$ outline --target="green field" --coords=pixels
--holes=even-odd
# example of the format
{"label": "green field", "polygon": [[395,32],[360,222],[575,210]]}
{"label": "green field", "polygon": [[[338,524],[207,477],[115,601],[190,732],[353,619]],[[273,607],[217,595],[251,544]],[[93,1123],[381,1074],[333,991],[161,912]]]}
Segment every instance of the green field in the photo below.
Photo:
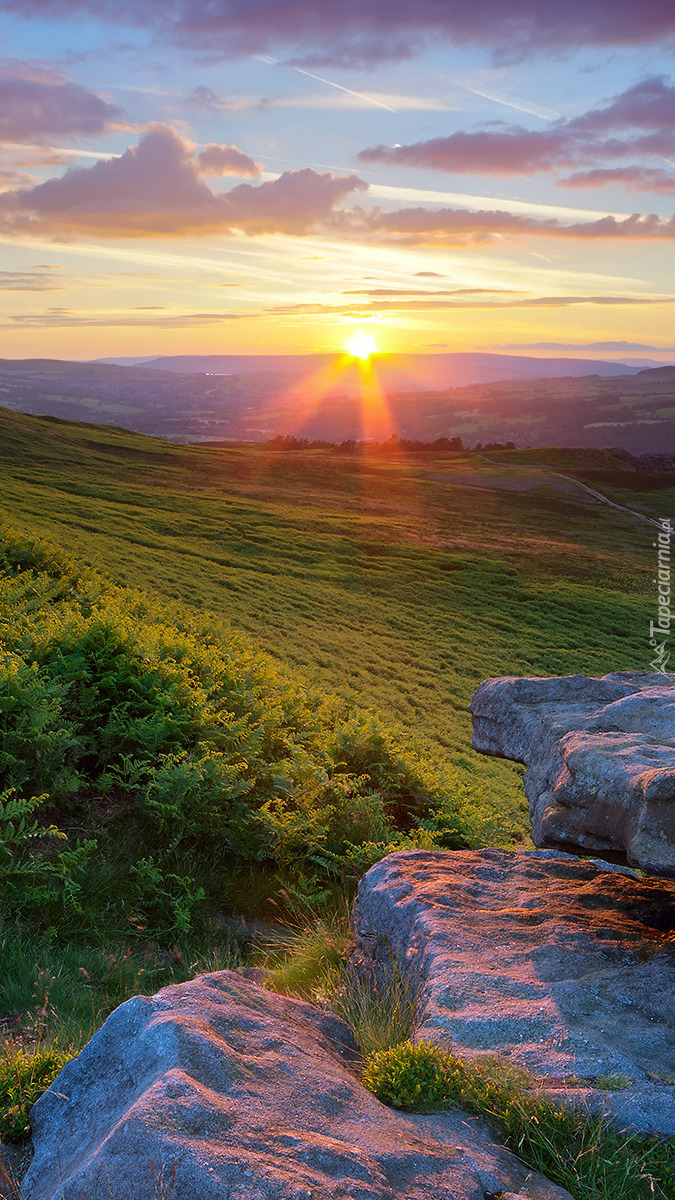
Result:
{"label": "green field", "polygon": [[[286,453],[253,444],[217,448],[178,446],[111,428],[74,424],[2,411],[0,430],[4,508],[14,524],[49,538],[119,582],[211,612],[241,630],[290,671],[378,712],[388,725],[450,768],[469,843],[516,844],[527,836],[528,825],[518,766],[479,757],[471,749],[467,700],[482,678],[505,674],[596,673],[649,667],[647,628],[651,614],[652,534],[648,524],[602,506],[572,487],[507,465],[526,452],[505,454],[500,468],[471,455],[348,456],[325,450]],[[628,504],[635,487],[635,505],[661,514],[673,491],[647,491],[647,473],[616,473],[616,497]],[[575,459],[564,451],[551,466],[570,473]]]}

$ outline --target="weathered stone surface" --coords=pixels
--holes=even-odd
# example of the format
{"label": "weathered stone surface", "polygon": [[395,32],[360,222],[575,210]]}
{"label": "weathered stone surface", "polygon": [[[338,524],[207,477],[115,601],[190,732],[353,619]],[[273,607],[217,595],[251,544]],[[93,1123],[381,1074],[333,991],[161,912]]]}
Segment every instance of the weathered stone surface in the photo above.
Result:
{"label": "weathered stone surface", "polygon": [[[494,1052],[540,1076],[543,1088],[555,1098],[605,1107],[623,1126],[664,1135],[675,1132],[675,946],[668,936],[675,914],[675,883],[639,879],[633,873],[600,866],[558,851],[511,852],[493,849],[479,851],[395,853],[374,866],[361,881],[355,909],[355,930],[360,951],[376,959],[392,955],[418,982],[421,990],[417,1037],[437,1042],[462,1057]],[[624,1090],[606,1091],[596,1085],[611,1075],[624,1075],[634,1082]]]}
{"label": "weathered stone surface", "polygon": [[355,1048],[347,1025],[309,1005],[267,992],[237,974],[223,971],[162,990],[154,998],[136,997],[119,1007],[76,1060],[70,1062],[32,1110],[35,1156],[23,1184],[23,1200],[249,1200],[395,1200],[484,1200],[485,1194],[511,1192],[521,1200],[571,1200],[567,1192],[526,1169],[516,1158],[491,1144],[494,1139],[475,1122],[454,1112],[430,1117],[400,1115],[379,1103],[360,1083],[354,1069]]}
{"label": "weathered stone surface", "polygon": [[585,851],[621,854],[635,867],[668,877],[675,877],[675,676],[641,672],[624,672],[593,679],[582,675],[548,679],[508,677],[483,681],[471,699],[474,748],[488,754],[514,759],[528,765],[523,784],[530,804],[533,840],[537,846],[580,847]]}

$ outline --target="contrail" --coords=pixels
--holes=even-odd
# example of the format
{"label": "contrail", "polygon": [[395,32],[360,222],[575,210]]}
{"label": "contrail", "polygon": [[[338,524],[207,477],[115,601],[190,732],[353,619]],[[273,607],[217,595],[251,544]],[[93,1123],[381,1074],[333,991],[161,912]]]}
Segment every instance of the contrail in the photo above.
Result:
{"label": "contrail", "polygon": [[461,88],[481,97],[505,106],[548,120],[558,120],[562,115],[556,111],[541,107],[529,102],[512,100],[460,83],[455,84]]}
{"label": "contrail", "polygon": [[97,159],[120,158],[123,154],[105,150],[98,151],[84,150],[76,148],[68,148],[40,145],[31,145],[23,143],[4,142],[5,148],[16,149],[23,151],[50,151],[57,154],[62,154],[77,157]]}
{"label": "contrail", "polygon": [[338,83],[312,73],[291,64],[283,63],[271,57],[263,55],[255,55],[258,60],[272,65],[284,67],[288,69],[342,91],[348,94],[364,100],[373,105],[390,112],[398,114],[397,110],[367,94],[362,93],[348,88]]}

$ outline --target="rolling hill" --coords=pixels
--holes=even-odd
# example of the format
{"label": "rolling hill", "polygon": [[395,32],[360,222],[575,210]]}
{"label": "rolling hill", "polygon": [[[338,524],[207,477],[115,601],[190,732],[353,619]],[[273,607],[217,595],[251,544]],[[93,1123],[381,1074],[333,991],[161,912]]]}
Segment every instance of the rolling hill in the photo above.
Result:
{"label": "rolling hill", "polygon": [[571,474],[648,514],[673,507],[672,473],[638,472],[610,454],[594,458],[566,452],[529,456],[522,467],[515,451],[496,465],[476,455],[349,455],[327,450],[285,452],[254,444],[224,447],[181,446],[110,428],[1,411],[0,426],[4,515],[111,575],[117,583],[214,613],[248,635],[285,668],[376,711],[391,726],[451,772],[458,808],[474,842],[519,840],[528,829],[517,767],[480,758],[471,752],[467,700],[481,678],[503,674],[596,673],[649,665],[648,622],[651,614],[652,532],[644,521],[608,508],[547,468]]}
{"label": "rolling hill", "polygon": [[649,369],[630,374],[506,380],[440,388],[424,383],[419,374],[388,386],[387,367],[375,360],[372,369],[348,364],[344,371],[333,366],[308,373],[247,369],[231,374],[188,373],[150,367],[40,360],[0,360],[0,403],[22,412],[115,425],[177,441],[266,441],[281,434],[337,442],[352,438],[387,439],[393,432],[404,438],[432,441],[439,437],[461,436],[465,445],[509,440],[519,447],[557,445],[567,446],[618,447],[632,454],[658,453],[675,445],[675,366]]}

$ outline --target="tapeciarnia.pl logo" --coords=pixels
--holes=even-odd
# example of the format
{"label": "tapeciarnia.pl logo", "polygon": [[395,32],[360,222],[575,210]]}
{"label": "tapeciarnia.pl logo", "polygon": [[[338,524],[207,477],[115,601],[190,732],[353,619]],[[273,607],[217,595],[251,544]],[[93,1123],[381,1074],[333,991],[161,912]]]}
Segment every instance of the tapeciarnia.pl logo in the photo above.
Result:
{"label": "tapeciarnia.pl logo", "polygon": [[671,603],[671,542],[673,530],[670,518],[659,518],[660,529],[657,542],[652,543],[657,550],[657,575],[653,580],[657,590],[656,594],[658,615],[656,621],[650,621],[650,636],[649,643],[654,652],[654,656],[650,665],[653,671],[666,674],[670,653],[667,645],[671,629],[672,616]]}

